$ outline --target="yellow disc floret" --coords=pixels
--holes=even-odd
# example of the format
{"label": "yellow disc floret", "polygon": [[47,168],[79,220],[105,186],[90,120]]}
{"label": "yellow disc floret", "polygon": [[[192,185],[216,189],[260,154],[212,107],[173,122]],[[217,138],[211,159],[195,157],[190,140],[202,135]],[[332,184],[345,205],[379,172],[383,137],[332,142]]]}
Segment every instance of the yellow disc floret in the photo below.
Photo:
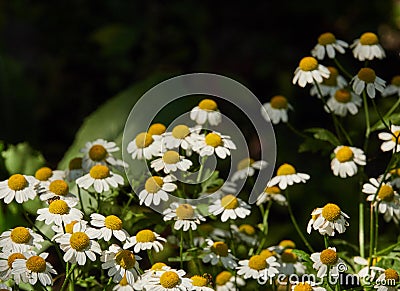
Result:
{"label": "yellow disc floret", "polygon": [[266,259],[274,255],[274,252],[271,251],[267,249],[265,249],[261,251],[259,255],[265,258]]}
{"label": "yellow disc floret", "polygon": [[347,103],[351,101],[352,95],[351,97],[351,92],[345,89],[337,89],[334,95],[335,100],[340,103]]}
{"label": "yellow disc floret", "polygon": [[208,133],[205,138],[205,142],[206,144],[215,148],[223,145],[223,142],[221,136],[215,133]]}
{"label": "yellow disc floret", "polygon": [[178,218],[179,219],[183,220],[186,219],[192,219],[194,215],[194,211],[193,207],[189,204],[180,204],[175,211]]}
{"label": "yellow disc floret", "polygon": [[297,257],[292,251],[291,249],[285,249],[281,255],[281,258],[282,262],[287,263],[292,263],[292,264],[296,263],[298,258]]}
{"label": "yellow disc floret", "polygon": [[392,201],[394,197],[394,192],[393,187],[387,184],[383,184],[385,185],[382,185],[378,193],[378,198],[381,200],[388,202]]}
{"label": "yellow disc floret", "polygon": [[222,257],[224,257],[228,256],[229,250],[229,249],[226,243],[219,241],[218,242],[214,242],[210,249],[211,249],[212,252]]}
{"label": "yellow disc floret", "polygon": [[24,227],[15,227],[11,232],[10,237],[13,242],[19,244],[25,244],[29,242],[31,238],[31,235],[28,229]]}
{"label": "yellow disc floret", "polygon": [[332,249],[324,249],[320,254],[320,259],[323,265],[324,264],[330,266],[332,266],[336,264],[338,260],[338,256],[336,252]]}
{"label": "yellow disc floret", "polygon": [[127,286],[129,284],[126,277],[126,273],[125,271],[123,278],[120,280],[119,285],[122,286]]}
{"label": "yellow disc floret", "polygon": [[164,183],[162,178],[158,176],[153,176],[149,178],[148,178],[145,183],[145,190],[149,193],[157,193],[162,187]]}
{"label": "yellow disc floret", "polygon": [[11,270],[13,262],[17,259],[25,259],[25,256],[21,253],[13,253],[9,255],[7,259],[8,266]]}
{"label": "yellow disc floret", "polygon": [[258,255],[253,255],[249,260],[248,265],[251,269],[258,270],[256,271],[262,270],[266,268],[268,264],[267,265],[266,259],[264,256]]}
{"label": "yellow disc floret", "polygon": [[115,259],[116,263],[120,265],[123,268],[127,270],[127,269],[131,269],[135,266],[136,260],[134,253],[128,250],[121,250],[116,254]]}
{"label": "yellow disc floret", "polygon": [[163,267],[168,266],[164,263],[162,262],[158,262],[154,264],[153,264],[151,268],[152,271],[157,271],[162,270]]}
{"label": "yellow disc floret", "polygon": [[136,241],[140,243],[154,242],[156,240],[156,236],[155,236],[154,232],[148,229],[146,229],[139,231],[136,235]]}
{"label": "yellow disc floret", "polygon": [[370,68],[361,68],[358,73],[357,75],[359,79],[367,83],[374,83],[376,79],[376,74],[374,70]]}
{"label": "yellow disc floret", "polygon": [[328,69],[330,73],[329,77],[323,80],[322,84],[329,86],[333,86],[331,87],[337,86],[337,78],[339,75],[339,74],[338,70],[334,67],[328,66],[327,69]]}
{"label": "yellow disc floret", "polygon": [[279,194],[281,193],[281,189],[277,186],[272,186],[270,187],[266,187],[264,190],[265,193],[270,194]]}
{"label": "yellow disc floret", "polygon": [[200,101],[198,105],[200,109],[208,111],[215,111],[217,108],[217,104],[214,100],[210,99],[202,99],[204,100]]}
{"label": "yellow disc floret", "polygon": [[400,75],[398,75],[394,76],[391,80],[391,84],[395,86],[400,86]]}
{"label": "yellow disc floret", "polygon": [[296,174],[296,172],[295,168],[291,165],[287,163],[285,163],[279,167],[277,171],[277,175],[280,176],[285,175],[289,175]]}
{"label": "yellow disc floret", "polygon": [[336,42],[336,38],[332,33],[328,32],[321,34],[318,39],[318,42],[319,44],[324,46],[325,45],[332,44]]}
{"label": "yellow disc floret", "polygon": [[114,215],[110,215],[106,217],[104,223],[105,223],[105,227],[112,230],[121,230],[122,228],[122,220],[118,217]]}
{"label": "yellow disc floret", "polygon": [[317,69],[318,67],[318,61],[313,57],[305,57],[300,61],[299,66],[302,71],[312,71]]}
{"label": "yellow disc floret", "polygon": [[398,272],[393,269],[389,268],[384,271],[386,281],[387,280],[395,280],[397,282],[399,280],[399,276]]}
{"label": "yellow disc floret", "polygon": [[150,134],[146,132],[141,132],[136,136],[135,141],[137,148],[139,148],[139,149],[148,147],[154,141],[151,134]]}
{"label": "yellow disc floret", "polygon": [[104,179],[110,176],[110,171],[108,167],[104,165],[99,164],[94,166],[90,169],[90,176],[94,179]]}
{"label": "yellow disc floret", "polygon": [[255,234],[255,228],[252,226],[248,224],[243,224],[239,226],[239,231],[246,234],[246,235],[250,235],[251,236]]}
{"label": "yellow disc floret", "polygon": [[321,213],[324,218],[329,221],[332,222],[338,219],[341,215],[341,210],[338,205],[331,203],[327,203],[322,209],[322,213]]}
{"label": "yellow disc floret", "polygon": [[229,281],[232,276],[232,274],[228,271],[222,271],[222,272],[218,274],[215,278],[215,281],[216,285],[220,285],[220,286],[224,285]]}
{"label": "yellow disc floret", "polygon": [[376,34],[371,32],[367,32],[363,34],[362,34],[360,38],[360,43],[363,45],[375,45],[379,43],[379,42],[378,38]]}
{"label": "yellow disc floret", "polygon": [[48,167],[43,167],[39,169],[35,172],[35,178],[41,181],[46,181],[53,175],[53,171]]}
{"label": "yellow disc floret", "polygon": [[96,161],[103,161],[108,155],[108,153],[104,146],[97,144],[91,147],[88,153],[91,160]]}
{"label": "yellow disc floret", "polygon": [[180,283],[180,279],[178,274],[176,272],[172,271],[165,271],[160,277],[160,282],[161,286],[168,289],[169,288],[173,288],[179,284]]}
{"label": "yellow disc floret", "polygon": [[55,180],[50,183],[49,188],[50,191],[59,196],[64,196],[68,194],[69,192],[69,187],[67,183],[63,180]]}
{"label": "yellow disc floret", "polygon": [[275,109],[287,109],[288,105],[288,101],[287,100],[284,96],[278,95],[276,96],[274,96],[270,101],[270,106]]}
{"label": "yellow disc floret", "polygon": [[238,171],[245,169],[251,166],[254,162],[254,160],[250,158],[247,158],[243,159],[238,163],[237,168]]}
{"label": "yellow disc floret", "polygon": [[195,286],[202,287],[207,286],[208,282],[207,278],[203,277],[204,276],[195,275],[190,278],[192,281],[192,285]]}
{"label": "yellow disc floret", "polygon": [[184,125],[178,125],[174,127],[172,131],[172,136],[177,139],[183,139],[190,134],[190,130],[188,126]]}
{"label": "yellow disc floret", "polygon": [[24,189],[28,186],[28,182],[24,176],[20,174],[13,174],[8,180],[8,186],[11,190],[15,191],[19,191]]}
{"label": "yellow disc floret", "polygon": [[86,233],[82,232],[76,232],[72,234],[70,238],[70,246],[77,251],[84,251],[90,244],[90,239],[88,235]]}
{"label": "yellow disc floret", "polygon": [[75,220],[65,225],[65,233],[67,233],[72,234],[73,232],[73,228],[74,226],[78,221]]}
{"label": "yellow disc floret", "polygon": [[291,240],[285,239],[287,240],[282,240],[278,245],[284,248],[288,248],[292,249],[296,248],[296,247],[295,243]]}
{"label": "yellow disc floret", "polygon": [[77,170],[82,169],[82,159],[81,157],[78,157],[71,159],[69,163],[69,167],[68,165],[69,170]]}
{"label": "yellow disc floret", "polygon": [[353,152],[350,147],[346,146],[342,146],[337,152],[336,155],[336,159],[340,162],[342,163],[347,162],[352,160],[354,155]]}
{"label": "yellow disc floret", "polygon": [[166,126],[161,123],[157,123],[153,124],[149,127],[148,132],[151,135],[159,135],[163,134],[166,130]]}
{"label": "yellow disc floret", "polygon": [[311,285],[305,282],[303,283],[299,282],[301,283],[299,283],[295,286],[293,290],[296,291],[313,291],[313,289]]}
{"label": "yellow disc floret", "polygon": [[229,194],[225,196],[221,199],[221,206],[225,208],[226,209],[235,209],[239,206],[239,202],[237,198],[233,195],[231,194]]}
{"label": "yellow disc floret", "polygon": [[49,212],[53,214],[57,214],[62,215],[68,214],[70,209],[68,205],[65,201],[60,199],[61,200],[55,200],[50,203],[49,208]]}
{"label": "yellow disc floret", "polygon": [[180,160],[180,156],[178,152],[170,150],[171,151],[166,151],[163,155],[162,160],[167,164],[175,164],[179,162]]}
{"label": "yellow disc floret", "polygon": [[46,269],[46,260],[39,256],[33,256],[29,258],[28,258],[26,262],[26,268],[31,271],[34,272],[39,273],[43,273]]}
{"label": "yellow disc floret", "polygon": [[396,143],[399,143],[400,141],[399,137],[400,135],[400,131],[395,131],[394,133],[393,131],[392,141]]}

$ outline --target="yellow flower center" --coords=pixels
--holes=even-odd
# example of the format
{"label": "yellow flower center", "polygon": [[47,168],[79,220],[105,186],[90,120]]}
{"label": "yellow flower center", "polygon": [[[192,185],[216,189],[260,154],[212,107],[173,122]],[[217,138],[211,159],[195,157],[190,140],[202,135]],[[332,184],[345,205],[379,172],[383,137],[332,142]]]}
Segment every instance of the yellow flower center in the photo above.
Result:
{"label": "yellow flower center", "polygon": [[400,135],[400,131],[397,131],[393,132],[392,141],[396,143],[396,142],[399,143],[400,141],[399,137]]}
{"label": "yellow flower center", "polygon": [[334,250],[330,249],[326,249],[321,252],[320,257],[321,262],[326,265],[331,266],[336,264],[338,260],[338,256],[336,252]]}
{"label": "yellow flower center", "polygon": [[8,186],[11,190],[15,191],[19,191],[24,189],[28,186],[28,182],[24,176],[20,174],[13,174],[8,180]]}
{"label": "yellow flower center", "polygon": [[337,205],[332,203],[329,203],[325,205],[322,210],[322,216],[327,220],[331,222],[332,222],[338,219],[341,215],[341,210]]}
{"label": "yellow flower center", "polygon": [[267,249],[265,249],[261,251],[259,255],[265,258],[266,259],[274,255],[275,254],[271,251]]}
{"label": "yellow flower center", "polygon": [[148,132],[151,135],[159,135],[163,134],[166,130],[166,126],[160,123],[157,123],[153,124],[149,127]]}
{"label": "yellow flower center", "polygon": [[121,230],[122,228],[122,220],[118,217],[114,215],[110,215],[105,218],[105,227],[112,230]]}
{"label": "yellow flower center", "polygon": [[301,283],[297,284],[294,288],[294,291],[313,291],[313,289],[311,285],[307,283]]}
{"label": "yellow flower center", "polygon": [[224,257],[228,256],[229,250],[229,249],[226,243],[222,242],[218,241],[220,242],[214,242],[210,249],[211,249],[212,252],[222,257]]}
{"label": "yellow flower center", "polygon": [[165,163],[168,164],[175,164],[179,162],[180,160],[180,156],[178,152],[174,151],[168,151],[164,153],[162,158]]}
{"label": "yellow flower center", "polygon": [[346,146],[343,146],[338,150],[336,154],[336,158],[339,162],[343,163],[344,162],[350,161],[352,160],[354,155],[353,152],[350,147]]}
{"label": "yellow flower center", "polygon": [[291,240],[282,240],[279,244],[279,246],[286,248],[290,248],[292,249],[296,248],[296,247],[295,243]]}
{"label": "yellow flower center", "polygon": [[180,279],[178,274],[173,271],[165,271],[161,276],[160,278],[160,282],[161,286],[168,289],[169,288],[173,288],[179,284],[180,283]]}
{"label": "yellow flower center", "polygon": [[69,163],[69,170],[75,170],[82,169],[82,159],[81,157],[78,157],[71,159]]}
{"label": "yellow flower center", "polygon": [[272,186],[270,187],[266,187],[264,190],[265,193],[270,194],[279,194],[281,193],[281,189],[277,186]]}
{"label": "yellow flower center", "polygon": [[300,61],[299,66],[302,71],[312,71],[317,69],[318,67],[318,61],[313,57],[305,57]]}
{"label": "yellow flower center", "polygon": [[110,176],[110,172],[108,167],[104,165],[99,165],[101,164],[97,165],[96,165],[91,168],[89,174],[90,172],[90,176],[94,179],[104,179]]}
{"label": "yellow flower center", "polygon": [[215,147],[222,146],[223,144],[222,138],[218,134],[214,133],[208,133],[205,138],[205,142],[206,144],[215,148]]}
{"label": "yellow flower center", "polygon": [[136,241],[140,243],[154,242],[156,239],[156,237],[152,230],[145,229],[140,231],[136,234]]}
{"label": "yellow flower center", "polygon": [[381,200],[388,202],[392,201],[394,197],[394,191],[392,187],[390,185],[386,184],[384,185],[382,185],[378,193],[378,198]]}
{"label": "yellow flower center", "polygon": [[336,38],[332,33],[328,32],[326,33],[324,33],[319,36],[318,41],[319,44],[324,46],[325,45],[332,44],[336,42]]}
{"label": "yellow flower center", "polygon": [[298,258],[297,257],[292,251],[291,249],[287,249],[281,254],[281,258],[282,262],[287,263],[296,263]]}
{"label": "yellow flower center", "polygon": [[239,231],[246,234],[251,236],[255,234],[255,228],[252,226],[248,224],[243,224],[239,226]]}
{"label": "yellow flower center", "polygon": [[153,141],[152,135],[146,132],[142,132],[137,135],[135,140],[137,148],[139,148],[139,149],[148,147],[154,140]]}
{"label": "yellow flower center", "polygon": [[374,83],[376,78],[376,75],[374,70],[370,68],[361,68],[358,73],[357,75],[359,79],[367,83]]}
{"label": "yellow flower center", "polygon": [[397,75],[393,77],[391,81],[391,84],[396,86],[400,86],[400,75]]}
{"label": "yellow flower center", "polygon": [[24,227],[15,227],[11,232],[10,237],[13,242],[19,244],[25,244],[29,242],[31,238],[31,235],[28,229]]}
{"label": "yellow flower center", "polygon": [[46,181],[53,175],[53,171],[48,167],[43,167],[39,169],[35,172],[35,178],[41,181]]}
{"label": "yellow flower center", "polygon": [[362,36],[360,38],[360,43],[363,45],[375,45],[379,43],[379,41],[377,35],[374,33],[369,32],[362,34]]}
{"label": "yellow flower center", "polygon": [[237,198],[233,195],[231,194],[229,194],[225,196],[221,199],[221,206],[225,208],[226,209],[235,209],[239,206],[239,202]]}
{"label": "yellow flower center", "polygon": [[266,268],[267,266],[266,258],[264,256],[258,255],[253,255],[249,260],[248,266],[252,269],[253,269],[258,271]]}
{"label": "yellow flower center", "polygon": [[177,139],[183,139],[190,134],[190,130],[188,126],[184,125],[178,125],[174,127],[172,131],[172,136]]}
{"label": "yellow flower center", "polygon": [[208,283],[208,282],[207,278],[201,277],[203,276],[196,275],[189,278],[192,280],[192,284],[193,286],[197,286],[202,287],[207,285]]}
{"label": "yellow flower center", "polygon": [[215,279],[215,281],[216,285],[220,285],[220,286],[224,285],[229,281],[232,276],[232,274],[228,271],[223,271],[217,275]]}
{"label": "yellow flower center", "polygon": [[337,78],[339,75],[339,74],[338,70],[334,67],[329,66],[329,67],[326,68],[330,71],[330,74],[328,78],[323,80],[322,84],[329,86],[336,86],[337,84]]}
{"label": "yellow flower center", "polygon": [[386,281],[387,280],[389,279],[397,281],[399,280],[399,276],[398,272],[393,269],[389,268],[384,271]]}
{"label": "yellow flower center", "polygon": [[275,109],[287,109],[288,105],[288,101],[287,100],[284,96],[278,95],[272,98],[270,102],[271,107]]}
{"label": "yellow flower center", "polygon": [[278,168],[277,173],[278,176],[289,175],[296,174],[296,170],[295,169],[292,165],[285,163]]}
{"label": "yellow flower center", "polygon": [[247,168],[251,166],[254,162],[254,160],[250,158],[246,158],[244,159],[243,159],[239,162],[237,166],[237,170],[242,170]]}
{"label": "yellow flower center", "polygon": [[131,269],[135,266],[136,260],[134,253],[128,250],[121,250],[116,254],[115,259],[116,263],[120,265],[122,268],[127,269],[125,270]]}
{"label": "yellow flower center", "polygon": [[26,268],[31,271],[34,272],[39,273],[43,273],[46,269],[46,262],[42,257],[38,256],[33,256],[29,258],[28,258],[26,262]]}
{"label": "yellow flower center", "polygon": [[217,108],[217,104],[214,100],[208,99],[203,99],[198,105],[200,109],[210,111],[215,111]]}
{"label": "yellow flower center", "polygon": [[78,221],[75,220],[65,225],[65,233],[67,233],[72,234],[73,232],[73,228],[74,226]]}
{"label": "yellow flower center", "polygon": [[8,256],[7,262],[8,264],[8,266],[11,270],[13,262],[17,259],[25,259],[25,256],[21,253],[12,253],[12,254]]}
{"label": "yellow flower center", "polygon": [[153,177],[148,178],[145,183],[145,190],[149,193],[157,193],[162,187],[164,183],[161,177],[157,176],[153,176]]}
{"label": "yellow flower center", "polygon": [[176,212],[176,216],[181,220],[188,219],[192,219],[194,215],[194,211],[193,207],[189,204],[181,204],[177,207]]}
{"label": "yellow flower center", "polygon": [[161,262],[156,262],[158,263],[153,264],[151,268],[151,270],[155,271],[162,270],[163,267],[167,266],[166,264]]}
{"label": "yellow flower center", "polygon": [[129,284],[126,277],[126,273],[124,273],[124,275],[122,279],[120,280],[119,285],[122,286],[127,286]]}
{"label": "yellow flower center", "polygon": [[340,103],[347,103],[351,101],[351,96],[352,98],[350,91],[349,91],[345,89],[337,89],[334,95],[335,100],[339,102]]}
{"label": "yellow flower center", "polygon": [[70,209],[68,205],[65,201],[60,199],[61,200],[55,200],[50,203],[49,208],[49,212],[53,214],[55,214],[64,215],[69,213],[69,209]]}
{"label": "yellow flower center", "polygon": [[65,181],[61,180],[54,180],[56,181],[52,181],[49,186],[49,190],[55,194],[60,196],[64,196],[68,194],[69,192],[69,187],[67,183]]}
{"label": "yellow flower center", "polygon": [[90,149],[88,154],[89,154],[90,159],[94,161],[101,161],[105,159],[107,157],[108,153],[104,146],[100,145],[93,145]]}
{"label": "yellow flower center", "polygon": [[90,244],[90,239],[86,233],[82,232],[76,232],[72,234],[70,238],[70,246],[77,251],[82,251],[86,249]]}
{"label": "yellow flower center", "polygon": [[390,170],[390,174],[397,176],[400,176],[400,168],[398,168]]}

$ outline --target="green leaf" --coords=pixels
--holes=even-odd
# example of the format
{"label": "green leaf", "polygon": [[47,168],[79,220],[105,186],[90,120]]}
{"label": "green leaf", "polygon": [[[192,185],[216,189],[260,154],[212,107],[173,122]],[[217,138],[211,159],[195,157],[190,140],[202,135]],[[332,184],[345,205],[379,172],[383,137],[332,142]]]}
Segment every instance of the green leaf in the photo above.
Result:
{"label": "green leaf", "polygon": [[34,175],[37,169],[41,167],[45,164],[45,160],[41,153],[31,148],[28,143],[24,142],[16,145],[10,145],[6,150],[2,152],[2,156],[5,162],[5,166],[9,174],[15,174],[17,173],[29,175]]}
{"label": "green leaf", "polygon": [[[388,117],[384,117],[384,119],[385,123],[389,125],[392,124],[398,124],[400,121],[400,113],[393,113]],[[382,120],[378,120],[371,128],[371,132],[378,130],[382,130],[386,128]]]}
{"label": "green leaf", "polygon": [[298,151],[299,153],[308,152],[314,153],[321,152],[322,155],[329,154],[330,151],[331,153],[331,145],[324,141],[318,140],[311,138],[306,138],[302,144],[300,144]]}
{"label": "green leaf", "polygon": [[335,134],[328,130],[323,128],[310,128],[305,130],[307,132],[313,133],[313,137],[318,140],[320,140],[328,142],[334,146],[338,146],[341,144]]}
{"label": "green leaf", "polygon": [[204,193],[208,191],[206,190],[213,189],[218,189],[224,182],[224,180],[220,178],[219,177],[219,171],[215,171],[211,174],[209,169],[208,168],[205,174],[205,175],[210,177],[207,180],[202,183],[202,193]]}

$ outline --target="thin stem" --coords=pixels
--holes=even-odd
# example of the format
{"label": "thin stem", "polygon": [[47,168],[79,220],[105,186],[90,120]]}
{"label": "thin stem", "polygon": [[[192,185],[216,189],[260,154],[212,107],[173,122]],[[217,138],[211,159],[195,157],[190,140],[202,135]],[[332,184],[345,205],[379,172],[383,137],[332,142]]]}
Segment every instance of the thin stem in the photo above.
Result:
{"label": "thin stem", "polygon": [[109,278],[108,282],[106,286],[105,285],[103,291],[106,291],[107,287],[111,285],[113,278],[114,277],[110,277],[110,280]]}
{"label": "thin stem", "polygon": [[380,120],[381,120],[383,124],[386,128],[387,129],[389,130],[387,131],[391,131],[390,126],[388,125],[383,117],[380,112],[378,108],[374,99],[371,99],[372,101],[373,106],[378,115]]}
{"label": "thin stem", "polygon": [[[372,263],[373,252],[375,239],[374,241],[374,234],[375,230],[374,225],[374,219],[375,217],[373,211],[374,213],[374,207],[375,209],[374,203],[371,203],[370,210],[370,241],[369,252],[368,269],[371,265]],[[369,269],[368,272],[369,274]]]}
{"label": "thin stem", "polygon": [[180,230],[180,247],[179,251],[180,257],[180,268],[183,269],[183,230]]}
{"label": "thin stem", "polygon": [[77,184],[78,194],[78,195],[81,207],[81,210],[83,213],[85,217],[86,215],[84,208],[82,197],[80,188]]}
{"label": "thin stem", "polygon": [[370,131],[371,127],[370,126],[370,120],[368,107],[367,96],[365,90],[362,92],[363,98],[364,110],[366,127],[365,132],[365,139],[363,148],[365,153],[367,151],[369,139]]}
{"label": "thin stem", "polygon": [[[68,284],[69,278],[77,265],[78,264],[74,264],[70,269],[68,273],[66,273],[66,276],[64,281],[60,290],[63,291],[64,291]],[[73,286],[73,282],[71,282],[72,284]]]}
{"label": "thin stem", "polygon": [[256,252],[256,254],[259,254],[262,250],[266,241],[268,232],[268,220],[270,209],[272,205],[272,200],[268,201],[268,202],[266,210],[264,210],[264,208],[262,204],[260,205],[260,209],[263,219],[262,227],[263,237]]}
{"label": "thin stem", "polygon": [[352,79],[353,77],[353,75],[352,75],[341,65],[337,59],[338,58],[334,58],[334,61],[336,65],[348,78]]}
{"label": "thin stem", "polygon": [[328,249],[330,245],[329,240],[329,239],[328,235],[324,235],[324,240],[325,248]]}
{"label": "thin stem", "polygon": [[286,122],[287,127],[295,134],[303,138],[310,138],[307,135],[298,130],[288,121],[289,122]]}
{"label": "thin stem", "polygon": [[201,182],[202,174],[204,168],[204,164],[207,158],[207,156],[203,156],[201,160],[200,167],[199,171],[198,172],[197,181],[196,179],[197,184]]}
{"label": "thin stem", "polygon": [[147,252],[149,260],[150,265],[152,266],[154,263],[152,251],[151,249],[148,249]]}

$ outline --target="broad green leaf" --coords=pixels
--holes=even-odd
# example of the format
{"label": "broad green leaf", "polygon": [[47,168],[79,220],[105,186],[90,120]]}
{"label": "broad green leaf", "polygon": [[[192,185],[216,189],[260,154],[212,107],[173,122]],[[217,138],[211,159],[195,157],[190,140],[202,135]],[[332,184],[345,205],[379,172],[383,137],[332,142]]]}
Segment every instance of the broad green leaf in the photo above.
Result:
{"label": "broad green leaf", "polygon": [[307,132],[313,133],[313,137],[318,140],[326,141],[330,143],[334,146],[339,146],[340,144],[339,140],[338,139],[335,134],[328,130],[323,128],[310,128],[305,130]]}
{"label": "broad green leaf", "polygon": [[6,150],[2,152],[2,157],[4,158],[5,166],[9,174],[14,174],[19,173],[29,175],[33,175],[37,169],[41,167],[45,164],[45,160],[41,153],[31,148],[28,143],[24,142],[16,145],[10,145]]}
{"label": "broad green leaf", "polygon": [[[388,117],[384,117],[384,120],[387,125],[400,123],[400,113],[393,113]],[[378,130],[382,130],[386,128],[382,120],[378,120],[371,128],[371,132]]]}

